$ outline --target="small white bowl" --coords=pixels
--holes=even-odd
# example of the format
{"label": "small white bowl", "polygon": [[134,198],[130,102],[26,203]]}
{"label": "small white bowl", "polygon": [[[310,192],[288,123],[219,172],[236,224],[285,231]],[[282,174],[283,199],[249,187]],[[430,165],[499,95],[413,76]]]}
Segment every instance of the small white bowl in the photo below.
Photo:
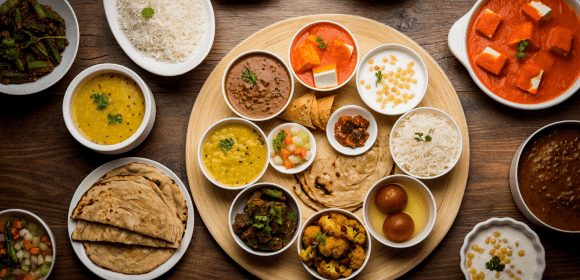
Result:
{"label": "small white bowl", "polygon": [[[325,20],[318,20],[320,21],[315,21],[308,24],[304,26],[296,32],[292,39],[288,48],[288,63],[291,69],[290,70],[299,82],[306,87],[312,90],[319,91],[330,91],[335,90],[340,88],[349,82],[356,73],[359,66],[360,56],[360,51],[358,43],[356,39],[352,33],[345,27],[337,22]],[[350,35],[354,42],[355,46],[355,50],[357,57],[357,62],[353,71],[349,77],[342,83],[335,87],[329,88],[317,88],[309,85],[302,81],[294,71],[292,65],[291,55],[292,51],[292,46],[297,37],[302,33],[302,31],[318,23],[329,23],[337,26],[343,29]]]}
{"label": "small white bowl", "polygon": [[[376,240],[389,247],[398,248],[406,248],[411,247],[423,241],[431,232],[435,224],[437,211],[436,207],[436,203],[432,194],[428,187],[420,181],[412,177],[404,175],[391,175],[379,180],[368,192],[365,198],[363,206],[363,216],[369,232]],[[388,184],[394,184],[404,186],[411,185],[420,190],[428,204],[429,212],[429,219],[423,230],[416,236],[404,242],[394,242],[384,237],[378,232],[383,230],[381,229],[376,229],[371,225],[369,209],[374,203],[370,200],[375,200],[377,192],[384,186]]]}
{"label": "small white bowl", "polygon": [[[373,145],[376,140],[378,132],[378,127],[375,119],[369,111],[359,106],[353,105],[349,105],[338,108],[329,118],[326,129],[326,133],[328,140],[334,149],[343,154],[352,156],[361,154],[369,150]],[[369,121],[369,126],[366,130],[370,135],[363,147],[358,147],[354,148],[348,147],[344,147],[335,139],[334,126],[341,116],[348,116],[346,115],[354,117],[360,115]]]}
{"label": "small white bowl", "polygon": [[[272,183],[257,183],[243,190],[236,196],[231,205],[228,217],[229,227],[231,234],[238,245],[246,251],[252,254],[265,257],[280,254],[290,247],[297,239],[301,232],[302,213],[297,200],[291,192],[279,185]],[[239,236],[235,234],[232,225],[235,221],[236,215],[243,213],[248,199],[254,190],[260,189],[265,187],[283,191],[287,198],[285,202],[287,206],[291,208],[293,212],[298,214],[298,223],[293,237],[287,245],[283,247],[278,251],[274,252],[267,252],[256,250],[245,245]]]}
{"label": "small white bowl", "polygon": [[[269,51],[263,50],[251,50],[242,53],[234,58],[228,65],[225,70],[222,79],[222,94],[225,101],[229,108],[236,114],[242,118],[252,121],[263,121],[271,119],[277,116],[283,112],[289,104],[292,99],[294,91],[294,79],[292,75],[291,69],[285,61],[277,55]],[[233,64],[243,57],[252,54],[264,54],[269,55],[275,58],[285,67],[288,72],[291,81],[290,82],[291,87],[290,92],[288,99],[283,107],[279,111],[272,115],[264,118],[255,118],[244,115],[236,110],[230,103],[229,99],[227,97],[226,89],[225,85],[227,76]]]}
{"label": "small white bowl", "polygon": [[[372,243],[370,239],[371,237],[368,230],[369,226],[365,224],[362,220],[351,212],[342,209],[334,208],[330,208],[317,212],[309,218],[307,220],[303,225],[299,233],[297,245],[298,254],[303,249],[305,249],[303,245],[302,238],[305,229],[310,225],[315,224],[314,221],[325,215],[332,213],[336,213],[341,214],[345,216],[349,219],[353,219],[357,221],[365,227],[366,233],[366,238],[365,243],[361,246],[365,252],[365,259],[361,267],[357,269],[348,277],[341,277],[338,279],[345,280],[355,278],[364,268],[368,262],[370,257],[371,251],[371,245]],[[300,259],[300,261],[304,267],[310,274],[318,279],[323,280],[327,280],[326,278],[322,277],[316,269],[308,266]],[[296,257],[300,258],[299,256]]]}
{"label": "small white bowl", "polygon": [[52,255],[53,259],[51,267],[48,273],[43,277],[38,280],[48,279],[55,265],[56,257],[56,244],[54,236],[48,225],[39,217],[33,213],[29,211],[20,209],[9,209],[7,210],[0,211],[0,220],[4,221],[4,220],[8,219],[13,216],[16,216],[22,218],[26,218],[27,220],[41,225],[46,232],[50,238],[50,241],[52,245],[52,251],[53,251]]}
{"label": "small white bowl", "polygon": [[564,233],[580,234],[580,231],[569,231],[556,228],[545,223],[535,216],[526,204],[520,191],[518,175],[519,165],[521,157],[525,149],[528,144],[533,144],[533,139],[537,136],[548,130],[552,130],[562,126],[567,127],[575,126],[580,128],[580,121],[576,120],[566,120],[549,124],[539,129],[527,138],[520,146],[517,150],[512,160],[509,177],[511,193],[516,204],[522,213],[526,218],[537,226],[546,229]]}
{"label": "small white bowl", "polygon": [[[421,57],[414,51],[408,47],[398,44],[384,44],[386,45],[377,46],[364,56],[360,63],[361,66],[358,66],[356,82],[358,92],[365,104],[375,111],[381,114],[388,115],[400,115],[416,107],[424,97],[428,87],[428,72],[425,64]],[[381,109],[381,103],[376,102],[377,96],[374,89],[371,93],[360,83],[361,77],[367,69],[361,65],[367,65],[367,61],[379,52],[396,51],[401,52],[410,57],[416,62],[417,66],[424,76],[420,85],[422,86],[422,90],[415,92],[415,97],[406,104],[401,104],[392,109],[392,103],[388,103],[385,109]]]}
{"label": "small white bowl", "polygon": [[[530,280],[541,280],[546,266],[545,257],[545,251],[537,234],[533,231],[525,224],[510,218],[492,218],[476,225],[473,230],[466,235],[463,245],[460,251],[460,267],[464,275],[466,280],[472,279],[468,270],[467,263],[467,255],[470,249],[470,245],[478,235],[482,231],[495,226],[509,226],[516,230],[521,232],[531,240],[532,245],[538,254],[537,259],[537,264],[532,264],[532,266],[537,268],[532,278],[524,278]],[[483,253],[487,256],[490,257],[487,251]],[[492,272],[489,270],[488,274]]]}
{"label": "small white bowl", "polygon": [[269,158],[269,161],[272,167],[278,171],[285,174],[294,174],[299,173],[303,171],[311,165],[316,155],[317,148],[315,139],[311,132],[305,127],[299,124],[295,123],[284,123],[274,128],[269,134],[267,139],[268,143],[268,147],[270,150],[270,154],[274,155],[272,142],[273,140],[281,129],[288,128],[288,129],[293,126],[299,127],[298,128],[303,131],[306,131],[309,137],[309,142],[311,145],[311,150],[312,156],[310,160],[296,167],[290,169],[286,169],[283,165],[277,165],[273,163],[272,157]]}
{"label": "small white bowl", "polygon": [[[259,176],[247,184],[242,186],[234,187],[225,185],[219,182],[207,171],[205,166],[203,162],[203,146],[208,136],[217,128],[223,125],[230,124],[242,124],[250,127],[256,130],[266,142],[267,140],[265,133],[254,123],[244,119],[236,118],[226,118],[215,123],[208,128],[204,133],[199,142],[198,147],[198,163],[200,168],[202,172],[209,181],[213,184],[221,188],[228,190],[240,190],[248,187],[255,183],[263,176],[266,171],[268,167],[268,162],[265,163],[263,168]],[[270,155],[270,150],[267,144],[267,156],[269,161]]]}
{"label": "small white bowl", "polygon": [[[459,127],[453,118],[443,111],[435,108],[429,107],[420,107],[407,112],[399,118],[391,130],[389,147],[394,160],[397,165],[404,172],[410,176],[420,179],[433,179],[441,177],[446,174],[455,167],[461,156],[463,145],[463,140],[462,136],[461,131]],[[450,168],[449,168],[440,174],[428,177],[424,177],[413,174],[401,167],[399,163],[393,153],[393,137],[395,132],[403,119],[412,114],[416,112],[421,112],[424,111],[430,111],[435,114],[443,116],[450,120],[457,131],[459,136],[459,140],[460,144],[458,153]]]}
{"label": "small white bowl", "polygon": [[[119,154],[130,151],[142,143],[152,130],[156,115],[156,108],[154,98],[152,92],[142,79],[133,71],[121,65],[104,63],[92,66],[79,73],[73,80],[68,87],[63,100],[63,116],[67,127],[69,131],[76,140],[86,147],[103,154]],[[136,132],[132,136],[120,143],[112,145],[103,145],[92,142],[83,136],[79,131],[76,126],[72,116],[72,104],[78,90],[88,79],[103,73],[114,73],[123,75],[128,77],[135,81],[141,90],[145,101],[145,112],[143,120]]]}

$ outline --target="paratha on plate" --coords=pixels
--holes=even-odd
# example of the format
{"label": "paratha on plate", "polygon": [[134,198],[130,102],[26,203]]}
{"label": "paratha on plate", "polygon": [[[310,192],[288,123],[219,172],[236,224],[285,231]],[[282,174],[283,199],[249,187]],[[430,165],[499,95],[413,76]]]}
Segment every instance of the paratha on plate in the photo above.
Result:
{"label": "paratha on plate", "polygon": [[82,242],[88,258],[100,267],[116,272],[127,274],[144,274],[150,272],[164,263],[175,253],[175,249],[165,248],[157,248],[144,246],[126,245],[103,242]]}

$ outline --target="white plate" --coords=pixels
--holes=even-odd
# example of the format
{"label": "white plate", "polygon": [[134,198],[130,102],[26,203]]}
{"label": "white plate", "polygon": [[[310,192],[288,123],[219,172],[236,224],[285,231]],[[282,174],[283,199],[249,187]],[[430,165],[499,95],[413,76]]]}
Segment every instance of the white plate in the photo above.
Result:
{"label": "white plate", "polygon": [[[327,136],[328,140],[334,149],[343,154],[352,156],[361,154],[369,150],[373,145],[376,140],[378,132],[378,127],[375,119],[371,113],[367,110],[359,106],[353,105],[349,105],[341,107],[332,114],[329,119],[327,124],[326,131]],[[335,138],[334,128],[340,117],[348,115],[353,117],[359,114],[370,122],[370,124],[366,131],[369,132],[370,135],[363,147],[358,147],[354,148],[348,147],[343,147]]]}
{"label": "white plate", "polygon": [[297,127],[301,130],[306,132],[309,137],[309,142],[311,145],[311,150],[312,156],[310,160],[296,167],[290,169],[286,169],[283,165],[277,165],[273,163],[273,158],[269,156],[269,162],[272,167],[278,171],[285,174],[295,174],[299,173],[303,171],[311,165],[315,158],[317,149],[316,142],[315,138],[309,130],[305,127],[299,124],[295,123],[284,123],[274,128],[269,134],[267,139],[268,143],[268,149],[270,149],[270,154],[272,155],[274,154],[272,140],[273,142],[274,137],[278,135],[279,131],[284,128],[289,128],[293,126]]}
{"label": "white plate", "polygon": [[204,33],[201,39],[201,43],[188,60],[178,63],[168,63],[159,61],[153,58],[147,57],[140,51],[136,49],[132,43],[128,39],[120,28],[118,22],[118,10],[116,6],[117,0],[103,0],[106,15],[111,31],[124,52],[137,64],[144,69],[154,74],[165,76],[175,76],[183,74],[197,67],[205,58],[211,49],[214,40],[215,32],[215,21],[214,12],[210,0],[202,0],[206,19],[204,23]]}
{"label": "white plate", "polygon": [[61,54],[62,58],[61,62],[51,73],[41,76],[34,82],[22,84],[12,84],[8,85],[0,84],[0,93],[4,93],[12,95],[24,95],[31,94],[45,90],[60,80],[68,71],[72,65],[76,57],[79,45],[79,28],[76,16],[70,4],[65,0],[39,0],[38,3],[45,5],[50,5],[53,11],[57,12],[65,20],[66,28],[66,37],[69,42],[69,44]]}
{"label": "white plate", "polygon": [[[115,160],[102,165],[89,174],[81,183],[77,189],[73,197],[69,208],[68,219],[68,233],[71,244],[77,256],[89,270],[104,279],[121,279],[128,280],[153,279],[162,275],[168,271],[181,259],[188,247],[191,240],[194,227],[194,216],[193,203],[186,188],[178,176],[165,166],[152,160],[136,157],[128,157]],[[181,245],[170,258],[166,262],[149,273],[137,275],[131,275],[114,272],[100,267],[91,261],[87,256],[84,247],[80,241],[74,241],[70,238],[77,224],[77,220],[71,218],[74,209],[84,194],[97,180],[108,172],[132,162],[144,163],[153,166],[173,180],[178,186],[187,204],[188,212],[187,224]]]}

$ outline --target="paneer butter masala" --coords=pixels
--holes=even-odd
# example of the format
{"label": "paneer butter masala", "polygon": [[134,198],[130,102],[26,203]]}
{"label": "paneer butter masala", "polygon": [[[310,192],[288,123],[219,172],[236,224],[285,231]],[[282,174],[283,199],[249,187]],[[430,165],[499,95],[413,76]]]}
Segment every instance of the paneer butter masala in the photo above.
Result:
{"label": "paneer butter masala", "polygon": [[304,30],[297,36],[291,47],[290,54],[291,66],[300,80],[309,86],[323,89],[336,87],[348,80],[356,67],[358,57],[356,47],[354,40],[346,30],[335,24],[324,22],[315,24]]}
{"label": "paneer butter masala", "polygon": [[577,57],[580,50],[580,19],[574,10],[563,0],[495,0],[486,2],[475,15],[469,27],[467,42],[467,51],[472,68],[479,79],[488,89],[498,96],[509,101],[522,104],[537,104],[551,100],[561,95],[573,85],[580,75],[580,61]]}

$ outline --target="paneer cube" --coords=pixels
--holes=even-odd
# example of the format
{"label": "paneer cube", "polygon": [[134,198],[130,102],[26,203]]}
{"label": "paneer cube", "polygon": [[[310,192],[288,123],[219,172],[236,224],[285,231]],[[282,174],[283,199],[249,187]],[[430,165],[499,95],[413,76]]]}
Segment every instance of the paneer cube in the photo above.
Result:
{"label": "paneer cube", "polygon": [[475,63],[489,72],[495,75],[500,75],[507,61],[507,56],[500,53],[489,47],[486,47],[482,54],[475,60]]}
{"label": "paneer cube", "polygon": [[539,48],[539,38],[536,27],[532,22],[527,22],[520,25],[511,31],[509,38],[508,45],[512,47],[517,48],[521,41],[529,40],[529,44],[526,48],[526,50],[535,50]]}
{"label": "paneer cube", "polygon": [[330,64],[313,68],[314,83],[316,88],[329,88],[338,86],[338,80],[336,68],[336,64]]}
{"label": "paneer cube", "polygon": [[565,57],[570,53],[571,47],[574,35],[574,31],[563,27],[558,26],[553,29],[552,34],[549,40],[549,45],[551,50]]}
{"label": "paneer cube", "polygon": [[517,87],[525,91],[527,91],[533,94],[536,94],[538,90],[544,71],[541,69],[531,64],[526,64],[519,78],[517,83]]}
{"label": "paneer cube", "polygon": [[523,5],[522,11],[525,15],[539,24],[547,22],[552,16],[552,12],[551,8],[547,6],[540,1],[531,1],[530,3],[524,6]]}
{"label": "paneer cube", "polygon": [[475,29],[483,35],[490,39],[491,39],[501,22],[502,18],[501,16],[488,9],[487,8],[479,19],[475,27]]}
{"label": "paneer cube", "polygon": [[304,72],[309,70],[315,67],[320,66],[321,62],[320,63],[320,58],[317,52],[316,47],[313,43],[308,40],[300,45],[293,53],[295,60],[292,66],[296,72]]}
{"label": "paneer cube", "polygon": [[347,44],[342,40],[337,39],[333,41],[332,52],[333,57],[337,60],[336,61],[348,63],[349,62],[351,57],[354,50],[354,47]]}

